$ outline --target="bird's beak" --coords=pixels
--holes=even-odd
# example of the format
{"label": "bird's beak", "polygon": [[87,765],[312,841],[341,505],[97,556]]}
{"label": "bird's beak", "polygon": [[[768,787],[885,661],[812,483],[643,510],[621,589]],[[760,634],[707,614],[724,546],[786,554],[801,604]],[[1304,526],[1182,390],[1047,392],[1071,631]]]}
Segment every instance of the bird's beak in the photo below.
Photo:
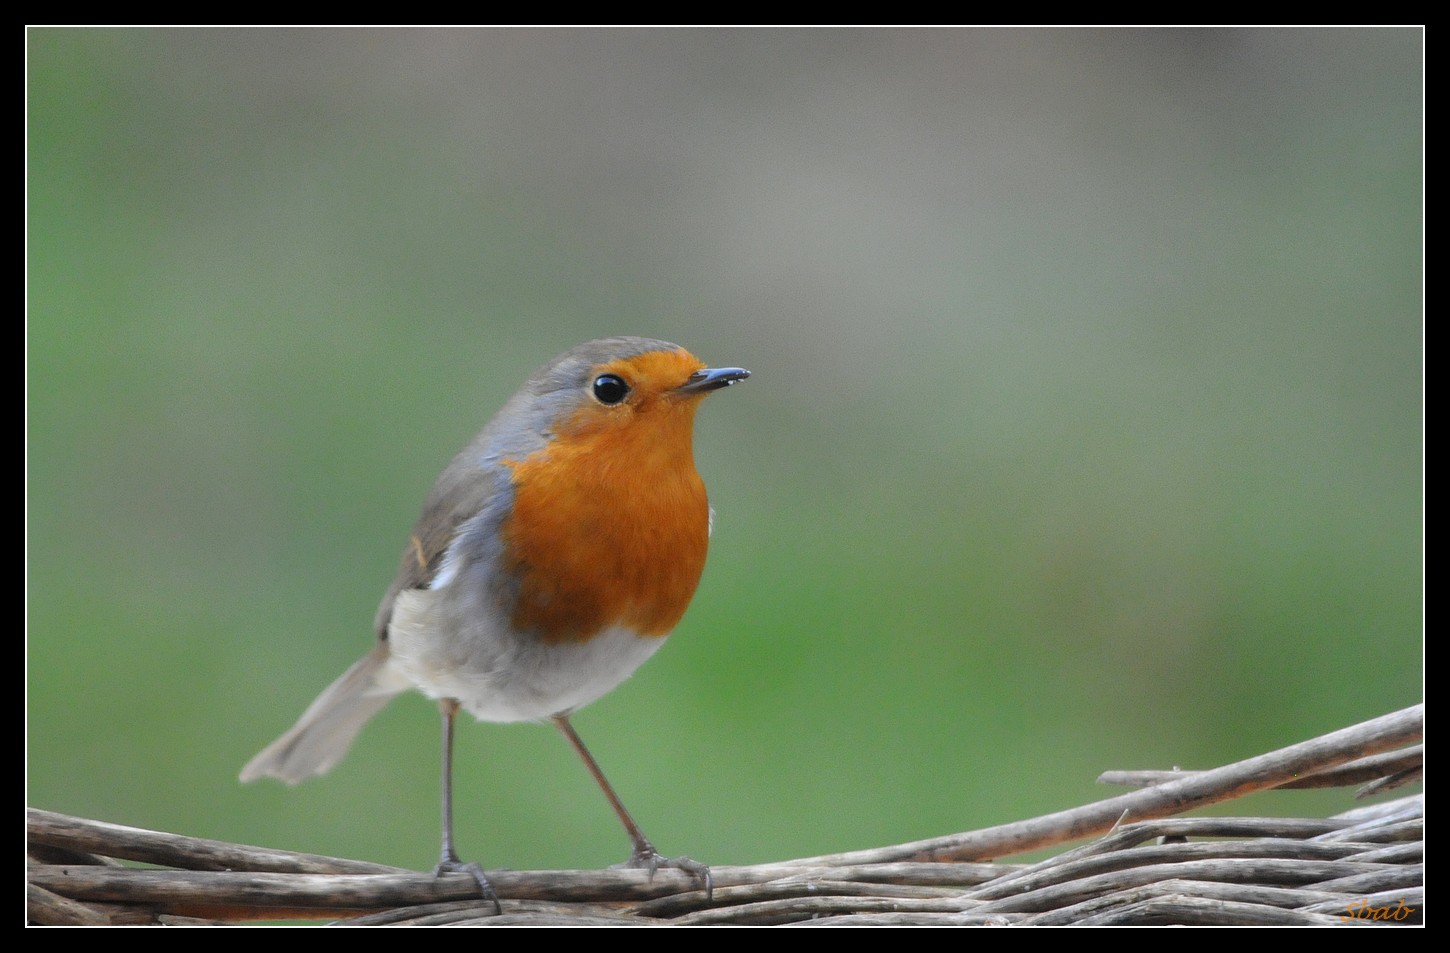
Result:
{"label": "bird's beak", "polygon": [[691,375],[684,384],[677,388],[676,393],[689,395],[705,393],[730,386],[744,380],[750,376],[750,372],[742,368],[702,368]]}

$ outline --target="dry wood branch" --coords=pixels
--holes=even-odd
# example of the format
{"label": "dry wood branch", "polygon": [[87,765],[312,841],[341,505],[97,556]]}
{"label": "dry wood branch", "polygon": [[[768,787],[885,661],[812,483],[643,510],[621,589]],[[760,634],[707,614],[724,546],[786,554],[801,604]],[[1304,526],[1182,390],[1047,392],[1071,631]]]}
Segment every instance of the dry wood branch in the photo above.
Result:
{"label": "dry wood branch", "polygon": [[[1344,765],[1292,780],[1279,786],[1282,789],[1307,789],[1341,787],[1353,784],[1365,784],[1376,789],[1374,794],[1419,777],[1422,771],[1424,750],[1422,744],[1351,761]],[[1170,771],[1153,770],[1104,772],[1097,780],[1101,784],[1134,787],[1143,787],[1186,778],[1203,773],[1175,769]],[[1384,785],[1392,779],[1396,784]],[[1356,796],[1365,796],[1362,791]]]}
{"label": "dry wood branch", "polygon": [[[1387,777],[1402,776],[1423,760],[1422,748],[1368,757],[1418,739],[1424,711],[1417,707],[1222,768],[1173,777],[1152,787],[1075,809],[985,830],[865,851],[754,866],[713,868],[714,895],[708,902],[693,877],[680,871],[491,871],[488,875],[503,902],[502,916],[478,897],[476,883],[465,873],[440,877],[362,862],[237,845],[29,811],[29,911],[32,924],[205,923],[284,919],[330,919],[355,924],[619,925],[624,924],[1099,924],[1116,923],[1320,924],[1417,923],[1423,919],[1423,795],[1360,808],[1329,818],[1169,818],[1163,816],[1312,775],[1357,785],[1373,765]],[[1094,832],[1105,835],[1032,866],[974,861],[1080,838]],[[116,858],[167,867],[146,870],[117,863]]]}
{"label": "dry wood branch", "polygon": [[904,860],[978,860],[1012,855],[1104,833],[1123,820],[1142,820],[1176,814],[1282,785],[1296,777],[1331,768],[1362,757],[1422,740],[1423,706],[1419,705],[1280,750],[1089,805],[1028,820],[975,831],[888,847],[802,859],[795,863],[827,865],[888,862]]}
{"label": "dry wood branch", "polygon": [[130,827],[74,817],[31,808],[27,812],[27,829],[32,845],[103,855],[107,857],[194,870],[237,871],[325,874],[369,874],[402,873],[401,869],[375,863],[261,848]]}

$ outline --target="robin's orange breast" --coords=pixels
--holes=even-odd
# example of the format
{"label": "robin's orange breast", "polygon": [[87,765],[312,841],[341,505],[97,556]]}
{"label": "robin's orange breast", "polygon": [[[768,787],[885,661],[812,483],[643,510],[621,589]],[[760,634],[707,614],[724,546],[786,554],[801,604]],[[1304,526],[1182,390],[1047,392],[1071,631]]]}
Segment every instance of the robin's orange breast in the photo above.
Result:
{"label": "robin's orange breast", "polygon": [[515,630],[534,633],[545,642],[584,642],[609,626],[621,625],[647,636],[666,636],[681,619],[703,573],[709,534],[709,507],[703,482],[695,469],[691,444],[692,421],[698,399],[659,397],[655,403],[629,409],[626,421],[604,420],[589,407],[562,423],[556,440],[523,460],[511,462],[514,496],[512,512],[501,528],[505,549],[505,571],[516,574],[518,598],[511,618]]}

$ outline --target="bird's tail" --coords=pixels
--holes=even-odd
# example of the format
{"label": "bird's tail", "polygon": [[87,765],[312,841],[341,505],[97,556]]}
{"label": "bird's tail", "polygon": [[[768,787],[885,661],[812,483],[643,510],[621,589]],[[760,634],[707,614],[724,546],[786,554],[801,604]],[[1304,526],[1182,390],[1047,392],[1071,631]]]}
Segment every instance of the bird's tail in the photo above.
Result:
{"label": "bird's tail", "polygon": [[388,643],[380,642],[370,653],[352,666],[320,695],[304,712],[293,727],[253,758],[241,771],[240,780],[246,782],[265,776],[275,777],[288,784],[295,784],[311,776],[327,772],[344,756],[362,726],[397,694],[408,687],[408,683],[390,668]]}

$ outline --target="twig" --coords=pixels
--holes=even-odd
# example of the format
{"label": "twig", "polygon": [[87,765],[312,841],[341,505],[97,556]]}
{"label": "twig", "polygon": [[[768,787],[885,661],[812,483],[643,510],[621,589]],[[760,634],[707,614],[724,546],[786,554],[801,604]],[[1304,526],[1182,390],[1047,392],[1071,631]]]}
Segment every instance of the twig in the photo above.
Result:
{"label": "twig", "polygon": [[[1375,793],[1388,789],[1406,781],[1384,786],[1385,782],[1405,776],[1411,781],[1418,776],[1423,763],[1424,748],[1422,744],[1351,761],[1336,768],[1322,771],[1281,784],[1279,789],[1306,789],[1339,787],[1370,782],[1380,785]],[[1169,771],[1157,770],[1121,770],[1104,772],[1097,780],[1100,784],[1133,787],[1144,787],[1189,777],[1203,772],[1176,770]]]}
{"label": "twig", "polygon": [[916,860],[972,861],[1012,855],[1097,835],[1111,828],[1126,812],[1134,821],[1168,816],[1282,785],[1293,778],[1422,739],[1424,706],[1418,705],[1263,755],[1081,807],[985,829],[887,847],[806,858],[793,863],[824,866]]}
{"label": "twig", "polygon": [[310,874],[382,874],[403,872],[398,868],[367,862],[255,847],[136,828],[85,819],[29,808],[27,812],[27,830],[32,843],[135,861],[195,870],[272,872]]}

